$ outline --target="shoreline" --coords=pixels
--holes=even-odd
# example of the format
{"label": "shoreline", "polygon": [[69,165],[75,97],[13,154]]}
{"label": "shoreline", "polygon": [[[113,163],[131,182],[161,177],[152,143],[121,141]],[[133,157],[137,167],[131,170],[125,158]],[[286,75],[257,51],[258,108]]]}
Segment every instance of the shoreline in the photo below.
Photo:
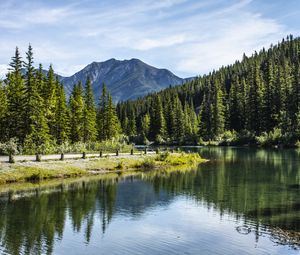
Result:
{"label": "shoreline", "polygon": [[16,185],[25,188],[34,186],[33,184],[43,185],[43,182],[51,182],[62,181],[74,179],[74,180],[87,177],[98,176],[132,174],[139,172],[144,172],[154,170],[161,170],[172,169],[177,170],[181,168],[189,168],[208,161],[208,160],[202,158],[196,153],[163,153],[157,154],[151,153],[149,154],[122,155],[116,156],[105,156],[101,158],[73,159],[68,159],[63,161],[55,160],[38,162],[34,161],[18,162],[13,164],[7,163],[1,163],[0,180],[0,195],[3,187],[7,193],[13,185]]}

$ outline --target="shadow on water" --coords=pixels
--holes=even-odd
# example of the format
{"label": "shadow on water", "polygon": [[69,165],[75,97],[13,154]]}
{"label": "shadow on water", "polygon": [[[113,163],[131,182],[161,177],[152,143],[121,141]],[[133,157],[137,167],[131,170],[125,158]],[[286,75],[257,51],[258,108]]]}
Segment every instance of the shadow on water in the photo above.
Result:
{"label": "shadow on water", "polygon": [[115,176],[111,178],[74,182],[65,187],[61,185],[52,192],[36,192],[32,196],[16,199],[2,198],[0,204],[0,252],[11,254],[29,254],[52,253],[56,240],[63,239],[65,224],[71,224],[74,233],[83,231],[86,245],[90,242],[95,226],[96,220],[100,220],[102,232],[105,236],[106,230],[112,220],[122,215],[136,219],[140,217],[153,207],[170,205],[179,195],[190,198],[207,208],[215,208],[221,217],[226,214],[232,216],[237,220],[243,220],[243,225],[237,227],[234,231],[246,235],[251,232],[256,233],[256,240],[262,235],[270,235],[277,244],[286,245],[299,250],[300,214],[299,188],[300,184],[300,152],[295,150],[265,150],[242,148],[197,148],[203,157],[211,159],[211,162],[199,166],[199,168],[191,171],[161,172],[156,171],[129,177]]}

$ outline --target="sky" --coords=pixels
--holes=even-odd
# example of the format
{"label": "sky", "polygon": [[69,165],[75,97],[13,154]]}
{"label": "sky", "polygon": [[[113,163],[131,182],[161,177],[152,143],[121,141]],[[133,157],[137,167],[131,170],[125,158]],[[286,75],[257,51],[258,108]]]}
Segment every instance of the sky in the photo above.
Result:
{"label": "sky", "polygon": [[0,0],[0,77],[4,77],[11,58],[17,45],[24,57],[30,42],[34,51],[35,64],[42,63],[46,70],[52,63],[56,73],[66,76],[72,75],[93,61],[104,61],[111,58],[122,59],[138,58],[147,63],[159,68],[166,68],[181,77],[188,77],[204,74],[241,59],[243,54],[250,55],[256,50],[275,44],[290,33],[295,37],[300,35],[300,1],[296,0],[154,0],[48,0]]}

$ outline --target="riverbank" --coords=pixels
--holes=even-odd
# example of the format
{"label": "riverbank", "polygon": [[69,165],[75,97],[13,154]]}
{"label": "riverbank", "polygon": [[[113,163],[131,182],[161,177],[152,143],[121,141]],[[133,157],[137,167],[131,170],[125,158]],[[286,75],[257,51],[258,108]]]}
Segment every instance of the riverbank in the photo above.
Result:
{"label": "riverbank", "polygon": [[134,155],[107,156],[102,158],[74,159],[70,159],[63,161],[49,161],[37,162],[33,161],[23,162],[18,162],[14,164],[5,163],[1,163],[0,168],[0,185],[12,183],[38,182],[43,180],[72,178],[86,176],[114,173],[119,173],[129,171],[146,171],[156,169],[161,169],[174,168],[197,165],[206,161],[207,160],[201,158],[198,153],[162,153],[158,154]]}

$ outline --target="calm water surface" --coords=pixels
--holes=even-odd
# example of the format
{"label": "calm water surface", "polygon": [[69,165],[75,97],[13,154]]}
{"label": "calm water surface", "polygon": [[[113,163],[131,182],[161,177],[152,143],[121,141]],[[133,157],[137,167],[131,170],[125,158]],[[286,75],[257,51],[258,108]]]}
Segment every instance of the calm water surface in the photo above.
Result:
{"label": "calm water surface", "polygon": [[237,148],[203,148],[198,150],[203,157],[211,159],[209,163],[204,164],[191,171],[165,172],[151,172],[132,177],[121,177],[102,180],[81,181],[66,187],[62,185],[54,192],[37,192],[34,196],[12,199],[12,197],[2,196],[0,202],[0,254],[7,254],[178,254],[299,254],[299,247],[292,240],[299,237],[300,227],[300,152],[293,150],[260,150]]}

